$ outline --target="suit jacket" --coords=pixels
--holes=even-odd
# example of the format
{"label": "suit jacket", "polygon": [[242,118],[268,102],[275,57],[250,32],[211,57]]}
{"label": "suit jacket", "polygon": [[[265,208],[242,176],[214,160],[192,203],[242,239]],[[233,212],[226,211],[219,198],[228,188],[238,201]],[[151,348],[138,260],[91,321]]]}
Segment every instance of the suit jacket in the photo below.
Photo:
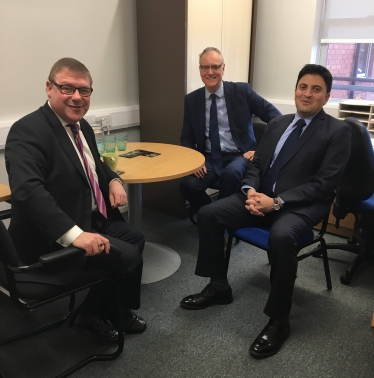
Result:
{"label": "suit jacket", "polygon": [[[21,264],[35,263],[40,255],[63,248],[55,241],[75,225],[79,226],[83,231],[90,231],[92,207],[91,188],[80,160],[66,131],[52,110],[47,103],[41,108],[17,121],[11,128],[7,138],[5,150],[5,158],[11,191],[12,211],[9,231],[17,250]],[[83,118],[79,124],[94,158],[99,185],[106,203],[108,216],[122,219],[118,209],[112,209],[109,200],[109,182],[118,175],[113,172],[101,162],[95,141],[93,130]],[[65,282],[74,278],[81,270],[85,262],[85,256],[64,267],[58,266],[48,269],[47,277],[44,281],[55,283]],[[22,274],[19,279],[23,279],[28,275]]]}
{"label": "suit jacket", "polygon": [[[254,135],[252,117],[254,113],[257,116],[263,121],[267,123],[271,119],[281,114],[275,107],[256,93],[252,89],[248,83],[237,83],[223,81],[224,93],[227,109],[230,130],[234,141],[242,153],[257,149],[257,143]],[[182,147],[183,146],[195,149],[205,155],[205,130],[206,126],[205,111],[205,86],[192,92],[185,96],[184,113],[184,122],[180,139]]]}
{"label": "suit jacket", "polygon": [[[343,122],[331,117],[321,110],[315,117],[300,137],[291,154],[281,170],[276,181],[275,194],[285,201],[285,206],[292,212],[305,215],[316,225],[325,215],[330,205],[335,187],[349,159],[351,143],[351,127]],[[270,121],[267,126],[259,147],[256,151],[252,164],[248,165],[242,183],[259,190],[263,177],[271,162],[274,151],[281,136],[294,118],[294,114],[280,116]]]}

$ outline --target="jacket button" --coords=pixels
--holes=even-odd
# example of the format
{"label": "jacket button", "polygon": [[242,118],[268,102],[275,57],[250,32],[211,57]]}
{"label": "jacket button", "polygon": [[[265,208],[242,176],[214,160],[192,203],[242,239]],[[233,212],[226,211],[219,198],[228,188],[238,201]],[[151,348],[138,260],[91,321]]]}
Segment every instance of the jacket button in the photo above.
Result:
{"label": "jacket button", "polygon": [[91,191],[88,189],[86,189],[86,194],[89,195],[90,195]]}

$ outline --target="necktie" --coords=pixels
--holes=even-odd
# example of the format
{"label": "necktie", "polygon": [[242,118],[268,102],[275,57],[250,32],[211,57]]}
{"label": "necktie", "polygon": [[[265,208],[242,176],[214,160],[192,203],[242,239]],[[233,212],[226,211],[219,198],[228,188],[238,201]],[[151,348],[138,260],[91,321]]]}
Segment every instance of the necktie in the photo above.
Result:
{"label": "necktie", "polygon": [[85,166],[87,174],[89,178],[92,189],[94,193],[98,209],[101,214],[107,219],[107,214],[106,205],[101,191],[98,183],[95,178],[91,168],[88,163],[86,155],[84,153],[82,140],[79,134],[79,127],[77,124],[73,125],[69,124],[68,126],[70,127],[72,131],[74,136],[75,142],[79,151]]}
{"label": "necktie", "polygon": [[219,177],[223,172],[223,165],[221,149],[220,145],[220,141],[218,125],[218,118],[217,114],[216,95],[211,93],[211,102],[212,100],[210,111],[209,137],[211,144],[211,152],[213,163],[213,167],[215,172]]}
{"label": "necktie", "polygon": [[272,166],[268,170],[266,174],[260,187],[259,191],[267,195],[271,195],[273,191],[274,184],[277,180],[279,172],[287,160],[295,145],[297,141],[300,136],[302,129],[306,124],[304,119],[300,119],[295,123],[296,127],[290,134],[286,140]]}

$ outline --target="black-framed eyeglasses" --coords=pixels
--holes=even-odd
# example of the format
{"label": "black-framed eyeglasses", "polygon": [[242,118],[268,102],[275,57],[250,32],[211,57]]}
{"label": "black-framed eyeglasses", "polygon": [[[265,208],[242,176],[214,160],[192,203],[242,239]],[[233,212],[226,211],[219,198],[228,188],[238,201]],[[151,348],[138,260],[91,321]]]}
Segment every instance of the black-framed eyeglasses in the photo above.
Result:
{"label": "black-framed eyeglasses", "polygon": [[212,71],[217,71],[222,67],[223,63],[219,64],[221,65],[210,65],[212,66],[206,65],[200,65],[199,67],[201,71],[209,71],[209,69],[212,69]]}
{"label": "black-framed eyeglasses", "polygon": [[78,88],[70,85],[61,85],[52,80],[49,81],[54,85],[59,88],[62,94],[71,95],[73,95],[77,89],[79,93],[82,97],[87,97],[91,96],[92,92],[93,92],[93,88],[83,87]]}

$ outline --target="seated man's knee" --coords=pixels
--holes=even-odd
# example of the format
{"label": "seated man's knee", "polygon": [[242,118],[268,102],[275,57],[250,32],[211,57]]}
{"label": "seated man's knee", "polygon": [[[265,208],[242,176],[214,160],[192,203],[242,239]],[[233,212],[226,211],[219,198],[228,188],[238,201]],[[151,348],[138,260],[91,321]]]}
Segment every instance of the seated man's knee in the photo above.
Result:
{"label": "seated man's knee", "polygon": [[224,171],[220,178],[220,180],[235,180],[241,182],[242,179],[245,171],[245,167],[244,167],[239,164],[229,164],[229,165],[225,167]]}
{"label": "seated man's knee", "polygon": [[271,232],[269,240],[269,246],[272,251],[281,251],[285,253],[288,251],[291,251],[296,247],[297,243],[294,236],[290,233]]}

